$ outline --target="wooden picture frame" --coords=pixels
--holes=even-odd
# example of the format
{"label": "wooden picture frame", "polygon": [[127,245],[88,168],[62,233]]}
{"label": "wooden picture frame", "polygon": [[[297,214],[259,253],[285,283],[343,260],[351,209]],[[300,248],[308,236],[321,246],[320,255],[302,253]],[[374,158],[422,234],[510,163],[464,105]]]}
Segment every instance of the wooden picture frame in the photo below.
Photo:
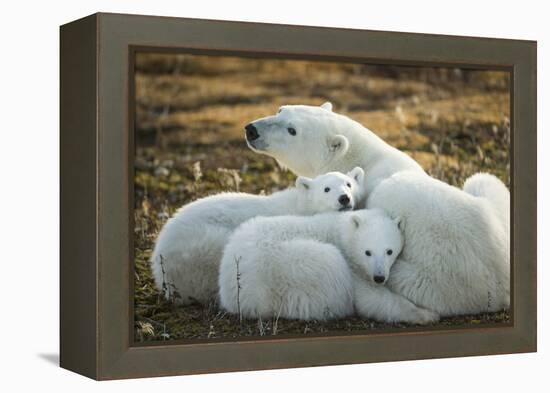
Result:
{"label": "wooden picture frame", "polygon": [[[98,380],[245,370],[253,370],[526,352],[536,351],[536,190],[536,42],[529,41],[247,23],[99,13],[61,26],[61,274],[60,315],[61,337],[60,362],[62,367]],[[377,64],[456,66],[464,68],[507,70],[512,74],[511,102],[512,148],[511,160],[512,232],[512,283],[511,322],[504,325],[441,329],[420,328],[377,333],[315,337],[264,339],[145,345],[133,345],[132,264],[133,118],[130,98],[133,94],[133,54],[146,49],[169,52],[230,54],[240,56],[367,62]]]}

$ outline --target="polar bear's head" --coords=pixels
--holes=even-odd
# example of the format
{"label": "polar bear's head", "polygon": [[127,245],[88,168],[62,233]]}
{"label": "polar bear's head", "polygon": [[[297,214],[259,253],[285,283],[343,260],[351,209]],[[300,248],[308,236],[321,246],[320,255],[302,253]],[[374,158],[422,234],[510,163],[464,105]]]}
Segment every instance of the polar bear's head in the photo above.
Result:
{"label": "polar bear's head", "polygon": [[331,172],[318,176],[312,179],[300,175],[296,180],[296,187],[302,194],[302,203],[306,205],[308,210],[314,213],[333,211],[342,211],[353,210],[364,198],[364,189],[363,185],[364,173],[363,168],[357,167],[347,174],[343,174],[339,172]]}
{"label": "polar bear's head", "polygon": [[403,236],[401,230],[401,220],[389,217],[383,210],[377,209],[370,210],[359,210],[350,214],[347,218],[346,228],[343,232],[347,246],[346,252],[350,255],[349,261],[356,272],[378,284],[384,284],[388,279],[391,268],[403,247]]}
{"label": "polar bear's head", "polygon": [[320,106],[292,105],[282,106],[275,115],[258,119],[245,126],[245,136],[248,146],[256,152],[273,157],[283,166],[287,167],[295,173],[310,176],[325,172],[323,168],[329,168],[331,163],[344,155],[349,149],[349,140],[338,132],[346,118],[332,112],[332,104],[328,102]]}

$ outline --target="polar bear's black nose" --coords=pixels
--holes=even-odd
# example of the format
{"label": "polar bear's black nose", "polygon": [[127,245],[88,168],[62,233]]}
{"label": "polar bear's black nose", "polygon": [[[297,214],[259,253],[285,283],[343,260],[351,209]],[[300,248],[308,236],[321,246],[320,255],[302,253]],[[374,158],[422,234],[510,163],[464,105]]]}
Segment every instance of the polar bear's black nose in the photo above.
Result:
{"label": "polar bear's black nose", "polygon": [[338,199],[339,203],[344,206],[346,206],[350,203],[350,199],[347,195],[343,194]]}
{"label": "polar bear's black nose", "polygon": [[246,133],[246,137],[250,142],[259,138],[259,135],[255,126],[251,123],[245,126]]}
{"label": "polar bear's black nose", "polygon": [[385,281],[385,277],[383,276],[377,276],[379,275],[373,277],[373,278],[376,283],[380,283],[379,284],[384,282]]}

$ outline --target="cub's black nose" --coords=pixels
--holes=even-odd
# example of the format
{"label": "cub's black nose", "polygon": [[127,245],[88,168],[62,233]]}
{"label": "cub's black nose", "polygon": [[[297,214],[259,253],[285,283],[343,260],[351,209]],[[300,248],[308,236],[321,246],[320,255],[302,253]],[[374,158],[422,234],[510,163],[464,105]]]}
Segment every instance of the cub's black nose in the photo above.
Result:
{"label": "cub's black nose", "polygon": [[380,283],[379,284],[384,282],[385,281],[385,277],[383,276],[374,276],[373,278],[376,283]]}
{"label": "cub's black nose", "polygon": [[339,197],[338,200],[341,205],[346,206],[350,203],[350,198],[346,195],[344,194]]}
{"label": "cub's black nose", "polygon": [[259,138],[259,135],[257,130],[255,126],[251,123],[245,126],[246,133],[246,137],[249,141],[253,141]]}

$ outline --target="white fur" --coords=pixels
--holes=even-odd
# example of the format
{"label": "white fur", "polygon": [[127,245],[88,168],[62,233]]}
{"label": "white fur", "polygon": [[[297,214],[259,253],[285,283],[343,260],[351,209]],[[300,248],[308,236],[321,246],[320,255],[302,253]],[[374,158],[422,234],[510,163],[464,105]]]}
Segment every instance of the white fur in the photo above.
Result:
{"label": "white fur", "polygon": [[[357,166],[365,170],[365,189],[368,194],[380,181],[401,170],[414,170],[420,173],[425,173],[418,163],[404,153],[390,146],[373,133],[355,121],[345,116],[332,112],[332,106],[327,103],[322,107],[295,105],[283,106],[276,115],[259,119],[251,123],[257,128],[260,137],[253,141],[246,140],[248,144],[254,151],[274,157],[281,164],[297,174],[311,177],[331,171],[346,172]],[[287,128],[293,128],[297,135],[291,135]]]}
{"label": "white fur", "polygon": [[220,290],[220,303],[222,308],[247,318],[268,318],[281,317],[307,320],[314,319],[319,320],[349,316],[354,312],[354,305],[361,316],[392,322],[399,321],[422,323],[436,320],[438,316],[432,312],[420,309],[401,296],[392,293],[382,285],[370,281],[374,275],[383,274],[388,277],[391,266],[402,249],[402,238],[397,223],[380,210],[360,210],[355,212],[318,214],[310,217],[284,216],[255,218],[244,223],[235,231],[225,249],[220,266],[219,284]]}
{"label": "white fur", "polygon": [[[320,212],[341,210],[343,206],[338,200],[340,196],[345,195],[350,199],[349,209],[353,209],[363,198],[363,169],[355,168],[347,175],[333,172],[311,179],[304,177],[297,178],[295,187],[266,196],[259,196],[243,193],[224,193],[204,198],[184,206],[164,225],[157,239],[151,260],[152,269],[157,287],[162,291],[165,285],[165,296],[181,304],[187,304],[193,301],[205,303],[213,299],[217,295],[218,268],[223,249],[230,235],[239,224],[255,216],[270,216],[287,214],[308,215]],[[175,290],[180,295],[176,298],[173,297]]]}
{"label": "white fur", "polygon": [[467,178],[463,186],[464,191],[474,196],[487,199],[490,203],[490,206],[499,217],[507,235],[510,233],[509,227],[510,225],[510,195],[508,190],[502,181],[495,176],[487,173],[478,173]]}
{"label": "white fur", "polygon": [[[465,192],[428,176],[416,162],[404,153],[390,146],[365,127],[345,116],[334,113],[328,107],[284,106],[278,114],[253,122],[260,136],[257,140],[248,142],[252,149],[273,157],[296,173],[311,176],[331,170],[345,171],[358,165],[365,170],[365,191],[369,194],[367,208],[384,208],[391,216],[400,216],[404,224],[405,244],[402,256],[394,266],[387,287],[405,296],[417,305],[448,315],[493,311],[509,307],[510,288],[509,241],[509,191],[496,178],[480,174],[465,183]],[[297,131],[295,137],[286,131],[290,125]],[[307,150],[307,155],[299,154]]]}
{"label": "white fur", "polygon": [[509,236],[489,200],[473,196],[459,189],[430,177],[404,171],[396,174],[380,183],[368,199],[368,205],[380,207],[394,214],[400,215],[404,223],[405,246],[401,258],[394,266],[388,284],[389,288],[405,296],[415,303],[436,311],[443,315],[451,315],[500,310],[509,306]]}

